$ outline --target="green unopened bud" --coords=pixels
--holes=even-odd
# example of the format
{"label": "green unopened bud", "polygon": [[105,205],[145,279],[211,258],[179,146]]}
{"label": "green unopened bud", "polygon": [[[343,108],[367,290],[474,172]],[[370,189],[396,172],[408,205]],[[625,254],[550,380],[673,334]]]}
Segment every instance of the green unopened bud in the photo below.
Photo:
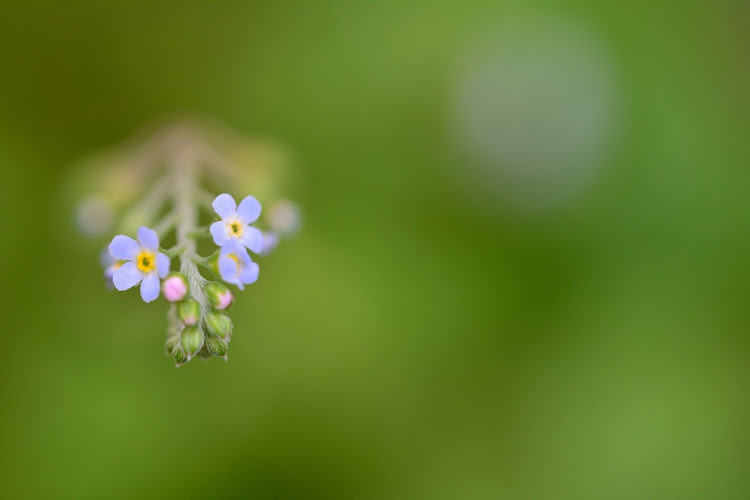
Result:
{"label": "green unopened bud", "polygon": [[179,336],[172,336],[174,337],[170,337],[166,340],[165,347],[166,352],[170,355],[174,353],[175,347],[179,346],[179,340],[180,342]]}
{"label": "green unopened bud", "polygon": [[188,326],[191,326],[197,324],[200,318],[200,305],[195,299],[188,299],[181,303],[178,308],[178,316],[182,323]]}
{"label": "green unopened bud", "polygon": [[184,363],[188,360],[188,358],[186,354],[178,344],[174,349],[172,354],[176,362],[176,365],[179,366]]}
{"label": "green unopened bud", "polygon": [[232,292],[225,286],[219,283],[210,283],[206,289],[206,293],[214,308],[218,310],[224,310],[231,304],[234,298]]}
{"label": "green unopened bud", "polygon": [[228,349],[227,342],[220,338],[212,335],[209,335],[206,339],[205,349],[214,356],[226,358],[227,350]]}
{"label": "green unopened bud", "polygon": [[231,319],[226,314],[211,312],[213,313],[208,313],[205,319],[206,325],[209,333],[216,336],[226,339],[231,335],[232,327]]}
{"label": "green unopened bud", "polygon": [[215,276],[220,279],[221,277],[218,268],[218,258],[220,253],[220,249],[217,249],[216,251],[205,259],[205,264],[208,270]]}
{"label": "green unopened bud", "polygon": [[191,326],[184,329],[181,335],[180,343],[182,348],[187,355],[188,360],[200,350],[204,342],[204,335],[200,328],[193,326]]}

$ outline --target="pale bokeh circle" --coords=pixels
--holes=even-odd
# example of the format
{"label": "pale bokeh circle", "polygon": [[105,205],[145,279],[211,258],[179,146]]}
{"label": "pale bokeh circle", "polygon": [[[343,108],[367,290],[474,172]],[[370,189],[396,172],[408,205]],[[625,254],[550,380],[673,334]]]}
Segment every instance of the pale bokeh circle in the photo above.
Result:
{"label": "pale bokeh circle", "polygon": [[544,213],[563,205],[591,185],[605,157],[616,127],[619,102],[613,59],[603,42],[582,24],[568,18],[549,14],[508,15],[463,55],[454,96],[454,132],[462,157],[460,173],[468,185],[496,205],[508,207],[524,213]]}

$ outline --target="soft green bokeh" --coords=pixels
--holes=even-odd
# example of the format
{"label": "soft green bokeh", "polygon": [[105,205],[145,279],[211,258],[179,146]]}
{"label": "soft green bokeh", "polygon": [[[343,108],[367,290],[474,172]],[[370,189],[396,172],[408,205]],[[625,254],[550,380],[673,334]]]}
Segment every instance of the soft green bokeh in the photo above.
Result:
{"label": "soft green bokeh", "polygon": [[[617,126],[593,182],[573,200],[545,214],[521,215],[464,178],[473,160],[456,146],[454,100],[464,57],[485,31],[514,19],[519,4],[479,0],[425,1],[14,1],[0,4],[0,259],[3,362],[0,366],[0,498],[468,498],[745,498],[750,497],[748,363],[750,321],[748,97],[748,5],[744,2],[536,2],[523,10],[558,13],[586,26],[612,57],[618,93]],[[91,152],[119,144],[144,124],[177,111],[212,117],[248,134],[265,136],[285,144],[297,165],[297,199],[304,209],[304,231],[261,263],[261,280],[239,297],[229,361],[193,362],[177,371],[163,353],[165,304],[143,304],[136,293],[104,293],[97,261],[101,242],[77,235],[62,190],[76,162]]]}

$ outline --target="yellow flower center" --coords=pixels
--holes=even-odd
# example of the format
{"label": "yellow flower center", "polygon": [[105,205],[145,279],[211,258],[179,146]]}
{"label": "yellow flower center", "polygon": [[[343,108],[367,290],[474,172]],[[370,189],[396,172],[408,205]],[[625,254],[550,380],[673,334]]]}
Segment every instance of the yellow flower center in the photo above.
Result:
{"label": "yellow flower center", "polygon": [[232,236],[241,237],[243,232],[243,225],[236,220],[234,221],[227,222],[227,229],[228,233]]}
{"label": "yellow flower center", "polygon": [[232,254],[227,255],[237,263],[238,267],[240,266],[240,261],[238,257],[235,254],[231,253]]}
{"label": "yellow flower center", "polygon": [[145,273],[148,273],[154,270],[156,265],[155,257],[153,254],[146,251],[142,251],[138,256],[136,260],[136,263],[139,270]]}

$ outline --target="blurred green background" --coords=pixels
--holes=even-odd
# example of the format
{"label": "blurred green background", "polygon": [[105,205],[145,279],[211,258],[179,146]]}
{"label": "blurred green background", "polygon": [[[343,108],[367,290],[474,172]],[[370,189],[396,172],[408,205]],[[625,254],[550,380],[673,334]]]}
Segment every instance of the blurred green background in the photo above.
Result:
{"label": "blurred green background", "polygon": [[[750,10],[746,1],[687,2],[477,1],[58,1],[4,1],[0,7],[0,252],[3,362],[0,366],[0,496],[5,498],[208,497],[306,498],[750,498],[748,365],[750,278],[748,113]],[[97,259],[102,242],[79,237],[61,191],[77,161],[94,151],[117,145],[146,123],[177,111],[209,116],[247,134],[259,134],[284,144],[296,160],[297,200],[304,209],[304,229],[261,264],[261,279],[238,298],[229,362],[197,360],[178,370],[163,354],[165,302],[144,305],[136,293],[104,293]]]}

